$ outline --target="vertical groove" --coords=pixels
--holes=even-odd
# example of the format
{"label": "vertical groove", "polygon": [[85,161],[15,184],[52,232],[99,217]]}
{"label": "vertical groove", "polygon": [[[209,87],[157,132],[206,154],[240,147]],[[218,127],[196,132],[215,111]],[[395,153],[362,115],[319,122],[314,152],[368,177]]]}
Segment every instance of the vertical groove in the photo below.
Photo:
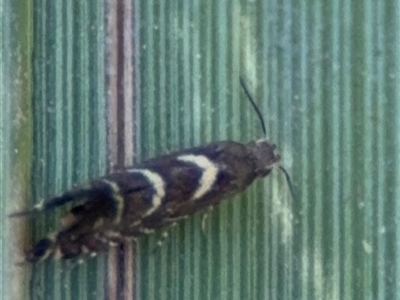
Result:
{"label": "vertical groove", "polygon": [[[232,33],[231,31],[232,40],[228,46],[231,50],[234,57],[238,57],[238,59],[232,60],[229,71],[231,72],[229,82],[228,84],[234,88],[238,89],[236,93],[231,91],[226,98],[231,98],[232,112],[230,116],[231,120],[240,120],[240,106],[244,101],[243,94],[239,87],[239,76],[242,76],[240,68],[241,60],[241,50],[239,46],[243,37],[240,21],[242,12],[239,0],[232,1],[231,19]],[[240,286],[242,278],[240,272],[228,272],[228,285],[231,287],[227,289],[228,291],[227,298],[234,300],[241,299],[240,294]],[[240,247],[229,247],[227,255],[227,264],[234,269],[239,270],[241,265]],[[240,231],[240,227],[238,222],[234,222],[227,232],[227,238],[231,238],[228,244],[234,245],[240,243],[240,239],[236,233]],[[240,137],[240,122],[231,122],[230,123],[229,137],[236,140]],[[234,220],[240,220],[240,207],[237,205],[230,205],[231,211],[230,217]]]}
{"label": "vertical groove", "polygon": [[[282,85],[282,100],[280,106],[280,113],[281,134],[284,138],[280,140],[280,151],[284,159],[285,168],[290,172],[292,161],[292,145],[293,143],[292,128],[293,113],[291,109],[287,109],[292,106],[293,92],[293,80],[291,80],[293,75],[293,57],[294,53],[293,49],[292,14],[292,6],[291,1],[285,0],[283,3],[283,12],[282,16],[283,22],[282,35],[282,44],[284,48],[282,67],[283,82]],[[292,299],[293,283],[293,254],[292,250],[293,244],[292,213],[292,208],[290,204],[288,189],[280,188],[283,210],[282,214],[283,232],[280,234],[283,245],[284,254],[283,259],[285,263],[282,265],[283,269],[283,279],[286,284],[282,293],[284,298],[289,300]]]}
{"label": "vertical groove", "polygon": [[[385,284],[386,272],[385,258],[386,248],[386,230],[384,210],[385,201],[378,201],[376,208],[377,222],[377,247],[376,251],[377,263],[377,299],[381,300],[386,298],[386,288]],[[378,167],[377,172],[377,199],[387,199],[385,188],[386,177],[385,164],[386,153],[385,148],[386,128],[383,126],[377,126],[376,134],[377,138],[377,163]],[[385,47],[384,43],[385,39],[384,26],[384,22],[385,14],[384,9],[385,5],[381,2],[377,2],[376,7],[376,50],[382,53],[385,53]],[[384,55],[379,55],[377,58],[376,68],[377,80],[375,96],[378,103],[382,103],[384,100],[385,78],[385,69],[384,67],[386,63]],[[376,113],[378,120],[383,120],[385,114],[383,105],[377,105],[376,109]]]}
{"label": "vertical groove", "polygon": [[[300,215],[301,220],[301,224],[300,228],[301,232],[301,245],[299,248],[301,263],[301,270],[300,274],[301,286],[301,291],[297,291],[297,294],[303,299],[309,299],[310,283],[310,269],[311,261],[309,245],[310,238],[308,216],[307,211],[309,211],[309,189],[307,185],[310,168],[308,160],[308,153],[306,150],[309,146],[310,141],[308,131],[309,133],[309,126],[303,121],[307,118],[301,115],[301,146],[300,151],[301,161],[299,161],[303,175],[300,181],[296,181],[304,188],[298,193],[298,197],[301,197],[301,207],[299,212],[294,213]],[[307,31],[308,7],[302,0],[300,8],[301,12],[300,31],[301,40],[300,69],[299,75],[301,79],[299,91],[300,96],[300,111],[305,112],[309,110],[309,93],[307,76],[310,70],[307,61],[309,53],[309,47],[307,36]]]}
{"label": "vertical groove", "polygon": [[[270,190],[267,196],[271,204],[268,206],[269,210],[266,215],[269,216],[268,223],[269,235],[267,239],[269,248],[269,277],[270,281],[268,282],[269,288],[269,293],[267,296],[271,298],[277,298],[277,294],[279,290],[278,281],[279,278],[278,273],[278,259],[273,259],[278,256],[278,238],[277,236],[279,219],[277,218],[277,214],[272,213],[277,207],[279,199],[276,181],[273,181],[270,185]],[[278,85],[279,76],[278,57],[278,47],[270,47],[269,67],[268,70],[271,74],[267,83],[270,88],[270,94],[267,111],[268,113],[269,123],[267,135],[268,140],[275,142],[277,141],[277,117],[272,114],[276,112],[279,99],[280,99]],[[271,20],[270,32],[269,39],[277,41],[279,36],[277,20]],[[270,14],[277,11],[278,3],[274,0],[269,2]]]}
{"label": "vertical groove", "polygon": [[[215,70],[217,91],[216,95],[218,115],[218,126],[217,128],[220,135],[219,138],[224,140],[227,136],[227,128],[228,122],[227,109],[229,106],[227,88],[227,46],[228,48],[227,13],[228,5],[227,1],[222,0],[217,2],[215,9],[217,13],[215,15],[216,25],[216,29],[214,38],[216,42],[216,55],[219,58]],[[214,250],[214,264],[213,273],[217,284],[213,286],[213,293],[218,299],[223,299],[228,296],[224,293],[227,289],[226,272],[218,272],[217,269],[226,270],[226,255],[224,255],[227,251],[225,239],[225,224],[219,221],[219,225],[217,238],[220,244],[220,248]],[[226,207],[218,209],[218,218],[222,220],[226,220]]]}
{"label": "vertical groove", "polygon": [[1,255],[0,266],[0,299],[28,299],[29,295],[28,287],[31,271],[25,268],[16,268],[14,262],[21,260],[23,256],[23,248],[28,244],[27,240],[30,235],[29,228],[26,223],[20,220],[10,220],[7,216],[10,212],[20,209],[30,201],[30,190],[31,179],[30,174],[32,167],[32,105],[30,100],[32,96],[32,68],[31,64],[33,44],[32,42],[33,8],[29,1],[21,0],[12,2],[6,1],[0,2],[0,166],[0,192],[2,196],[0,200],[0,216],[2,220],[0,227],[0,251]]}
{"label": "vertical groove", "polygon": [[[371,176],[364,179],[363,186],[365,187],[363,193],[365,211],[364,214],[364,223],[363,227],[364,232],[362,241],[364,253],[363,262],[364,273],[363,284],[365,291],[364,299],[375,299],[372,289],[367,287],[373,287],[373,280],[372,276],[373,272],[372,250],[373,246],[373,220],[374,184],[374,180]],[[374,144],[373,125],[371,121],[373,114],[373,89],[374,85],[372,76],[365,76],[363,88],[365,94],[364,99],[363,115],[364,129],[364,151],[363,166],[365,174],[371,170],[371,162],[374,156],[373,149]],[[365,1],[364,6],[365,15],[364,24],[364,35],[365,45],[363,50],[364,56],[365,74],[373,74],[373,32],[372,28],[373,24],[372,5],[371,1]]]}
{"label": "vertical groove", "polygon": [[340,299],[341,281],[341,273],[340,264],[342,263],[341,250],[342,246],[340,232],[340,225],[342,214],[342,206],[340,201],[341,193],[341,175],[343,163],[340,153],[341,148],[340,134],[342,130],[340,117],[341,103],[340,90],[341,92],[340,79],[340,54],[340,3],[337,1],[332,1],[332,10],[331,14],[332,26],[332,60],[330,64],[332,83],[332,92],[330,98],[332,105],[332,115],[331,124],[333,124],[332,135],[332,164],[331,162],[332,174],[331,178],[332,184],[332,236],[331,240],[332,244],[332,285],[330,295],[333,299]]}
{"label": "vertical groove", "polygon": [[[353,94],[351,84],[351,71],[352,51],[351,44],[345,42],[351,40],[352,16],[351,18],[353,12],[351,8],[350,2],[345,2],[342,11],[345,12],[342,26],[343,34],[342,40],[343,42],[342,55],[343,59],[342,63],[343,103],[343,134],[342,138],[343,152],[343,194],[345,198],[350,197],[352,184],[351,175],[353,170],[351,162],[351,143],[352,139],[351,114],[352,104],[351,106],[351,101]],[[354,281],[352,271],[354,269],[353,260],[353,251],[352,228],[353,224],[352,217],[352,210],[351,201],[346,201],[344,207],[344,237],[344,255],[345,255],[343,263],[344,279],[344,294],[343,299],[354,299],[353,282]]]}
{"label": "vertical groove", "polygon": [[322,141],[322,115],[323,111],[322,102],[318,103],[322,97],[322,83],[320,79],[322,78],[322,57],[323,55],[321,38],[322,34],[322,22],[321,9],[322,3],[318,2],[314,7],[313,16],[314,26],[312,34],[312,38],[314,42],[312,50],[315,58],[315,64],[313,67],[314,71],[312,75],[313,86],[312,88],[314,92],[313,101],[316,105],[315,110],[315,114],[313,122],[313,138],[311,142],[315,159],[313,173],[314,193],[310,195],[313,199],[314,205],[314,223],[313,259],[312,264],[314,278],[313,279],[313,291],[312,295],[317,299],[323,299],[323,288],[326,283],[323,265],[324,258],[322,248],[323,223],[322,222],[323,205],[322,203],[323,199],[322,182],[323,175],[322,168],[322,154],[323,150],[320,141]]}
{"label": "vertical groove", "polygon": [[[133,123],[135,136],[134,141],[136,157],[134,158],[134,162],[142,158],[142,149],[140,145],[141,133],[141,108],[143,103],[142,99],[141,78],[140,74],[141,66],[141,59],[140,55],[141,43],[141,30],[140,26],[141,22],[141,6],[140,1],[133,1],[133,39],[133,74],[134,96],[134,103],[136,104],[133,108],[133,116],[135,120],[134,125]],[[141,249],[137,246],[135,249],[135,258],[133,262],[134,266],[131,271],[134,272],[134,279],[132,283],[134,291],[132,297],[135,299],[141,299],[142,283],[142,275],[139,271],[142,266],[140,258],[141,256]]]}
{"label": "vertical groove", "polygon": [[[134,123],[134,108],[135,104],[134,93],[134,73],[133,50],[133,33],[135,29],[133,26],[133,4],[131,0],[124,0],[124,4],[123,8],[124,12],[123,45],[123,55],[124,59],[123,70],[124,74],[123,81],[120,85],[120,89],[124,92],[123,98],[124,104],[124,114],[123,118],[124,122],[124,166],[129,166],[133,165],[135,152],[134,151],[134,139],[135,135],[133,123]],[[135,244],[131,241],[127,241],[124,245],[124,255],[121,264],[124,264],[124,277],[122,291],[124,300],[134,300],[135,271],[134,256]]]}
{"label": "vertical groove", "polygon": [[[63,82],[64,82],[64,73],[56,70],[55,75],[54,108],[56,112],[55,119],[55,125],[64,135],[64,126],[65,122],[64,120],[66,116],[63,112],[64,101],[63,96],[65,93]],[[56,3],[55,12],[55,65],[59,66],[60,70],[64,70],[63,58],[65,55],[64,51],[63,26],[63,15],[62,10],[63,6],[62,3]],[[63,161],[64,151],[64,143],[62,139],[57,139],[55,143],[55,153],[57,153],[57,161]],[[54,294],[61,294],[61,286],[60,273],[56,271],[53,278],[55,284],[54,289]],[[65,179],[63,175],[61,175],[55,183],[55,190],[62,190],[63,188],[62,184]],[[56,165],[55,172],[62,174],[64,166],[61,163]]]}
{"label": "vertical groove", "polygon": [[[395,16],[393,22],[393,27],[396,28],[392,46],[394,48],[392,57],[394,61],[394,81],[399,82],[400,78],[400,63],[398,59],[400,56],[400,50],[398,46],[400,43],[400,37],[398,28],[400,27],[400,20],[399,22],[400,10],[399,3],[395,2],[393,15]],[[400,183],[399,185],[400,179],[400,170],[399,166],[400,164],[399,157],[398,153],[400,153],[400,137],[399,133],[400,123],[398,115],[396,115],[395,122],[395,136],[396,144],[394,153],[398,154],[397,155],[397,159],[395,165],[397,166],[396,173],[396,177],[395,181],[396,185],[393,197],[393,199],[396,199],[396,220],[395,218],[396,224],[400,224]],[[396,256],[396,272],[395,276],[396,280],[396,291],[394,296],[398,299],[400,299],[400,286],[399,282],[400,278],[400,260],[399,256],[400,248],[400,231],[396,229]],[[399,85],[396,82],[393,87],[394,91],[393,95],[399,97],[400,93]],[[394,102],[394,110],[392,111],[399,112],[400,110],[399,99],[397,98]]]}
{"label": "vertical groove", "polygon": [[[0,226],[0,247],[2,255],[0,290],[3,299],[157,299],[400,299],[399,231],[396,226],[400,219],[398,173],[399,133],[399,5],[398,1],[290,1],[286,0],[186,1],[134,1],[77,2],[40,0],[33,2],[19,0],[0,3],[0,150],[0,188],[4,196],[0,213],[5,221]],[[24,280],[30,273],[12,266],[13,257],[36,240],[52,231],[65,210],[50,213],[33,220],[8,220],[4,215],[30,201],[36,202],[93,177],[131,164],[138,157],[142,160],[160,154],[217,140],[230,139],[246,142],[259,137],[254,115],[238,85],[239,74],[244,77],[265,118],[268,140],[276,144],[284,165],[292,176],[295,194],[290,204],[287,186],[279,172],[273,172],[240,196],[227,199],[209,215],[204,233],[201,227],[201,213],[170,230],[170,237],[158,253],[151,254],[159,235],[140,238],[138,250],[130,243],[69,270],[65,263],[49,261],[33,267],[30,288]]]}
{"label": "vertical groove", "polygon": [[[185,111],[183,135],[184,143],[183,142],[184,147],[188,147],[193,144],[193,119],[192,108],[193,100],[192,98],[193,94],[192,81],[193,75],[191,54],[192,38],[192,32],[193,28],[189,25],[192,21],[191,9],[193,5],[192,1],[183,1],[182,6],[182,47],[183,78],[182,82],[183,90],[182,97],[183,95],[183,110]],[[183,286],[182,299],[193,299],[193,287],[191,278],[185,275],[186,272],[192,275],[193,271],[191,262],[193,261],[192,249],[193,227],[191,223],[184,229],[184,248],[185,257],[183,263],[184,271],[180,272],[183,279]]]}
{"label": "vertical groove", "polygon": [[[133,164],[134,156],[134,99],[134,75],[133,46],[134,19],[133,2],[126,0],[108,2],[109,16],[108,20],[109,56],[108,62],[109,78],[109,109],[110,113],[108,118],[109,126],[110,162],[110,171],[117,169],[121,170],[125,167]],[[108,295],[109,299],[134,299],[134,273],[135,269],[134,258],[134,246],[131,242],[127,242],[120,247],[113,249],[110,253],[108,266],[110,270],[108,280]]]}
{"label": "vertical groove", "polygon": [[[119,104],[118,77],[121,71],[119,69],[119,58],[118,56],[120,45],[118,29],[118,20],[121,16],[118,15],[118,6],[121,1],[106,1],[107,7],[106,11],[107,17],[107,51],[106,66],[108,74],[107,81],[107,87],[108,103],[107,107],[108,113],[107,118],[108,136],[107,134],[109,148],[108,157],[108,170],[111,171],[118,167],[119,159],[119,142],[118,135],[120,134],[118,120],[120,118],[119,111]],[[119,268],[118,261],[118,249],[115,247],[109,251],[108,259],[107,294],[107,298],[111,300],[118,299]]]}

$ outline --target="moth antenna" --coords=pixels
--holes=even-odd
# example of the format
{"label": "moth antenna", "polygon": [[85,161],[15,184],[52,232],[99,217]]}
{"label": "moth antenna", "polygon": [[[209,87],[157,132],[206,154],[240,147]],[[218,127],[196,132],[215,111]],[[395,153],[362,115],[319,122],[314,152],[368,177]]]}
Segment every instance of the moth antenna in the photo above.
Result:
{"label": "moth antenna", "polygon": [[240,77],[240,83],[245,93],[249,100],[256,112],[259,118],[262,128],[265,138],[267,136],[265,123],[262,115],[252,96],[247,87],[242,77]]}
{"label": "moth antenna", "polygon": [[[247,87],[242,77],[240,77],[240,83],[245,93],[256,112],[259,118],[262,128],[264,135],[267,136],[265,123],[262,115],[252,96]],[[288,184],[290,192],[292,199],[294,199],[294,191],[292,183],[289,175],[285,168],[281,166],[279,166],[279,168],[284,174],[286,180]]]}
{"label": "moth antenna", "polygon": [[289,175],[285,168],[281,166],[279,166],[279,168],[283,173],[287,182],[287,184],[288,184],[292,200],[293,198],[294,200],[294,191],[292,183]]}

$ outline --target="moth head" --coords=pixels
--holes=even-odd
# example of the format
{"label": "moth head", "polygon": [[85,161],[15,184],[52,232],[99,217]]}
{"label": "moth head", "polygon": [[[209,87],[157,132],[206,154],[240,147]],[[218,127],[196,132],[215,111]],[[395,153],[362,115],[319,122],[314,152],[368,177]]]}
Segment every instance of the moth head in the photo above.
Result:
{"label": "moth head", "polygon": [[271,171],[273,169],[279,165],[280,160],[280,156],[275,153],[276,146],[274,144],[270,144],[266,139],[262,139],[251,142],[247,145],[252,157],[254,157],[255,161],[256,171],[257,175],[262,177],[268,175]]}
{"label": "moth head", "polygon": [[[247,146],[251,153],[250,154],[255,160],[256,172],[258,176],[264,176],[268,175],[275,166],[277,166],[280,160],[280,156],[275,153],[276,146],[268,142],[266,138],[263,138],[256,141],[250,142]],[[259,119],[262,129],[264,136],[267,136],[266,128],[265,123],[263,117],[259,108],[256,104],[254,100],[243,79],[244,78],[240,78],[240,83],[249,101],[253,107]]]}
{"label": "moth head", "polygon": [[[256,158],[257,170],[259,176],[267,176],[274,167],[278,167],[283,173],[287,181],[293,199],[294,192],[290,177],[286,169],[279,164],[280,160],[280,157],[274,153],[275,145],[271,144],[265,139],[260,139],[248,145],[249,149],[253,152],[253,156]],[[242,87],[244,92],[255,110],[256,114],[258,115],[264,136],[267,136],[265,123],[259,108],[258,108],[243,79],[244,78],[240,78],[240,83]]]}

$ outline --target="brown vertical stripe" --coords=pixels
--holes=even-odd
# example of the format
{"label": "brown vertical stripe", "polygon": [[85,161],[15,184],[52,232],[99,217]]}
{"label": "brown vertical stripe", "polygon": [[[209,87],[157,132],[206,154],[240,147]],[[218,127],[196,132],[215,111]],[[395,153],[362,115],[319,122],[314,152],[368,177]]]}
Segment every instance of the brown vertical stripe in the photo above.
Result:
{"label": "brown vertical stripe", "polygon": [[[109,171],[113,170],[118,162],[118,145],[117,141],[118,131],[118,123],[117,125],[119,107],[118,106],[118,48],[117,11],[118,1],[109,0],[107,3],[107,34],[108,38],[107,49],[107,60],[106,67],[108,70],[107,74],[108,108],[108,134],[109,156],[108,165]],[[118,265],[117,252],[114,248],[109,252],[108,261],[108,278],[106,295],[109,300],[118,299]]]}
{"label": "brown vertical stripe", "polygon": [[[123,161],[125,166],[133,164],[134,151],[133,136],[134,138],[133,125],[133,121],[134,117],[133,113],[134,103],[133,77],[134,73],[133,62],[133,6],[131,0],[124,0],[123,5],[123,47],[120,48],[123,50],[123,79],[120,83],[120,90],[123,94],[123,99],[121,99],[124,104],[124,112],[123,124],[125,125],[123,133],[124,151]],[[123,286],[121,287],[122,299],[129,300],[134,300],[134,250],[135,245],[131,242],[126,242],[123,246],[123,256],[120,257],[120,265],[123,265]]]}
{"label": "brown vertical stripe", "polygon": [[[131,165],[133,161],[134,146],[133,143],[133,100],[134,96],[133,87],[133,78],[132,15],[132,5],[130,1],[124,0],[108,1],[108,17],[107,21],[108,45],[108,90],[109,102],[108,106],[109,159],[109,167],[110,171],[123,168],[127,165]],[[134,269],[133,246],[129,244],[110,250],[108,264],[108,275],[107,294],[109,299],[133,299],[133,284],[134,280],[133,275]]]}

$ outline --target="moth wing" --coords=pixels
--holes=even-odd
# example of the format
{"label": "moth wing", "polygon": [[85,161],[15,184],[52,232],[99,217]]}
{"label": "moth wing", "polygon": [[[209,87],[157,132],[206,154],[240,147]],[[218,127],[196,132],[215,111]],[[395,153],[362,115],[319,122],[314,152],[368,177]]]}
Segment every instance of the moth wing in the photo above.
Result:
{"label": "moth wing", "polygon": [[81,188],[73,189],[62,194],[58,196],[42,201],[35,205],[32,209],[16,212],[9,215],[9,217],[32,216],[34,216],[44,211],[51,210],[57,207],[62,206],[69,202],[84,201],[92,192],[90,187],[83,187]]}

